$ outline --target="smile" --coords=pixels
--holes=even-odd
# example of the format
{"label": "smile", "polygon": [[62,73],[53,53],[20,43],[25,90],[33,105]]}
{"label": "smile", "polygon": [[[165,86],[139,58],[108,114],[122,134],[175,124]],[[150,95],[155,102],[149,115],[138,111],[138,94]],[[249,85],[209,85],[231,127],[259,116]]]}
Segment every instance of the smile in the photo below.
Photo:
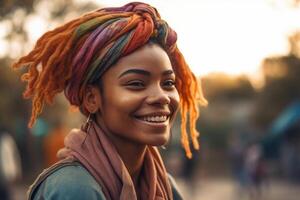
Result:
{"label": "smile", "polygon": [[168,116],[164,115],[160,116],[146,116],[138,119],[148,122],[155,123],[160,123],[164,122],[168,120]]}
{"label": "smile", "polygon": [[163,129],[167,127],[168,126],[170,122],[171,112],[167,111],[159,111],[157,112],[145,113],[140,115],[136,115],[135,118],[140,122],[148,126],[159,128],[163,128]]}
{"label": "smile", "polygon": [[144,124],[149,125],[153,127],[159,127],[163,128],[169,125],[169,121],[171,114],[170,112],[156,112],[158,113],[153,113],[146,115],[135,116],[135,117],[138,121],[143,123]]}

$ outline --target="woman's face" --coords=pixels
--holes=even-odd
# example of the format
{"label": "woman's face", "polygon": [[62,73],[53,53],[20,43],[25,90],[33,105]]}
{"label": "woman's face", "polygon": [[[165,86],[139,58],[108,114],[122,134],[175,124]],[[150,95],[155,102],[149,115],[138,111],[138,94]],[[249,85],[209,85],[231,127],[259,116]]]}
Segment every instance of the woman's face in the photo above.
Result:
{"label": "woman's face", "polygon": [[100,93],[101,105],[100,111],[97,114],[97,120],[111,135],[113,140],[124,141],[132,143],[150,145],[156,146],[165,144],[168,140],[170,135],[170,129],[179,105],[179,95],[175,85],[175,75],[168,56],[164,50],[158,44],[148,44],[129,55],[122,58],[102,76],[102,89]]}

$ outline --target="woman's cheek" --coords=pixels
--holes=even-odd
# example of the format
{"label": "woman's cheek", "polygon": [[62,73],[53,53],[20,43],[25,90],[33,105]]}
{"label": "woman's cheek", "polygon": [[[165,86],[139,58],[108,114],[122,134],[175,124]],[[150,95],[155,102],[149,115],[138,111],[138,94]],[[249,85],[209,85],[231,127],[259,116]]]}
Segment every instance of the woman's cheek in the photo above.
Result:
{"label": "woman's cheek", "polygon": [[136,94],[130,93],[118,93],[120,94],[116,94],[115,98],[117,99],[119,106],[123,107],[123,109],[130,111],[134,110],[135,107],[137,109],[142,105],[143,101],[143,94],[135,93]]}
{"label": "woman's cheek", "polygon": [[178,109],[180,101],[180,97],[178,91],[177,90],[173,92],[170,97],[171,99],[171,103],[173,104],[175,105],[173,105],[175,109]]}

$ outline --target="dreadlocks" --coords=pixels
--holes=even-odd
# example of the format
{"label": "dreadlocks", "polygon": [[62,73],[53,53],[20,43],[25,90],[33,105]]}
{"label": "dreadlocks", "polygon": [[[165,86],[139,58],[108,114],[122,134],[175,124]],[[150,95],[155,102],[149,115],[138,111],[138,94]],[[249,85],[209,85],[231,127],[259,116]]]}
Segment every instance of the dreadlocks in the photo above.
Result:
{"label": "dreadlocks", "polygon": [[176,45],[177,35],[160,16],[156,9],[147,4],[135,2],[127,4],[123,7],[105,8],[88,13],[61,26],[51,31],[46,32],[37,42],[33,50],[13,64],[13,68],[27,67],[27,72],[22,75],[22,80],[27,82],[27,86],[23,94],[25,98],[32,98],[32,112],[28,127],[32,127],[37,117],[42,111],[44,104],[52,104],[55,95],[63,91],[71,105],[79,107],[82,105],[83,94],[85,86],[97,82],[105,72],[119,59],[124,56],[129,54],[150,41],[154,41],[164,48],[168,54],[176,75],[176,84],[180,97],[182,123],[181,128],[182,137],[181,141],[188,157],[192,156],[189,144],[189,140],[187,132],[187,119],[189,115],[189,127],[194,148],[198,150],[199,146],[197,138],[199,135],[195,127],[196,121],[199,116],[198,103],[206,105],[206,101],[202,94],[200,83],[187,65],[183,56]]}

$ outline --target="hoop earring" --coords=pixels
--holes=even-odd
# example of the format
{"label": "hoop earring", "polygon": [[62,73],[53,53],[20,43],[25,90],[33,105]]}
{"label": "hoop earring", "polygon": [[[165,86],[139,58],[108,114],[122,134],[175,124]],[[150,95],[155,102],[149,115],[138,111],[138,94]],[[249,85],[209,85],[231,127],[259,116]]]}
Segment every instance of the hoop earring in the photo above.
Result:
{"label": "hoop earring", "polygon": [[173,134],[172,133],[172,129],[170,129],[170,136],[166,144],[165,144],[160,147],[164,150],[166,150],[170,145],[172,138]]}
{"label": "hoop earring", "polygon": [[92,118],[92,114],[91,112],[88,116],[88,117],[85,123],[82,127],[82,129],[86,134],[86,135],[83,142],[82,142],[81,146],[85,143],[86,137],[87,139],[88,133],[89,131],[93,120]]}

